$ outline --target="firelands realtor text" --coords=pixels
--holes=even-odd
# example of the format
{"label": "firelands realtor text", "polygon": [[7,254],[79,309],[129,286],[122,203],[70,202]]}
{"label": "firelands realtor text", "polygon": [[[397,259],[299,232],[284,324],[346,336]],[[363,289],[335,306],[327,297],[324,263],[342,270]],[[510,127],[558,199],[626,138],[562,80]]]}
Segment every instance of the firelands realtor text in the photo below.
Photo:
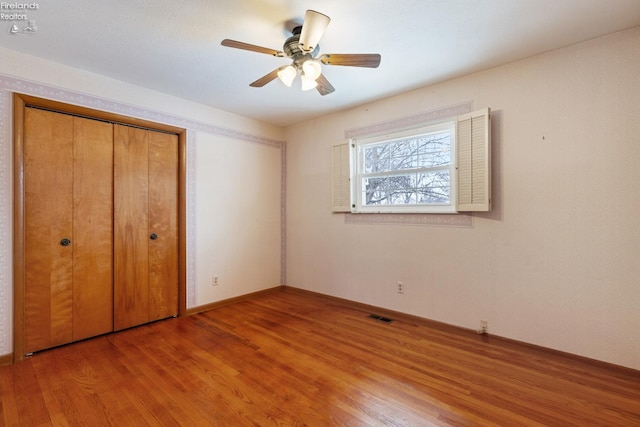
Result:
{"label": "firelands realtor text", "polygon": [[24,3],[4,2],[0,2],[0,20],[21,21],[26,21],[28,18],[26,13],[20,13],[23,12],[31,11],[39,9],[39,3]]}

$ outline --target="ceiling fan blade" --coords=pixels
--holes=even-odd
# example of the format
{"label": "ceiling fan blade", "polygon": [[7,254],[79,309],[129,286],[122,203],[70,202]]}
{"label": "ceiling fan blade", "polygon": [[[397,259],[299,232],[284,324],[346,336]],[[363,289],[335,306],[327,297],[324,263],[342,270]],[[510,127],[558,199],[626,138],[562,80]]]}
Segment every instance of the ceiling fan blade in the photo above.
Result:
{"label": "ceiling fan blade", "polygon": [[316,80],[317,84],[318,84],[316,88],[317,90],[322,96],[327,95],[334,92],[336,90],[335,89],[327,79],[321,74]]}
{"label": "ceiling fan blade", "polygon": [[283,57],[285,56],[284,52],[251,44],[246,43],[228,39],[223,39],[221,45],[229,47],[246,50],[266,54],[278,57]]}
{"label": "ceiling fan blade", "polygon": [[278,77],[278,73],[280,69],[278,68],[269,73],[255,81],[250,84],[251,87],[262,87],[268,83],[272,81]]}
{"label": "ceiling fan blade", "polygon": [[330,21],[329,17],[323,14],[313,10],[307,10],[305,14],[304,20],[299,39],[299,46],[302,51],[306,53],[313,52],[322,36]]}
{"label": "ceiling fan blade", "polygon": [[363,67],[376,68],[380,65],[381,57],[379,54],[324,54],[319,57],[322,63],[328,65],[352,66],[359,67]]}

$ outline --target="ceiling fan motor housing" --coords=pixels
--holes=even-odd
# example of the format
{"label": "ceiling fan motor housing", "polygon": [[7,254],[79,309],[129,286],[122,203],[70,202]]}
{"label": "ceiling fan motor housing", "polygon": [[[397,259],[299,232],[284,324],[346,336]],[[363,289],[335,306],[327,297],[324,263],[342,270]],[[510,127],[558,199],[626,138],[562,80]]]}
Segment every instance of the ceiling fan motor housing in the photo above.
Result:
{"label": "ceiling fan motor housing", "polygon": [[306,53],[300,48],[299,43],[300,34],[303,26],[296,26],[292,31],[293,35],[287,39],[284,43],[283,48],[285,55],[293,59],[293,63],[298,69],[301,67],[302,63],[309,59],[313,59],[314,56],[318,53],[319,49],[319,45],[310,53]]}

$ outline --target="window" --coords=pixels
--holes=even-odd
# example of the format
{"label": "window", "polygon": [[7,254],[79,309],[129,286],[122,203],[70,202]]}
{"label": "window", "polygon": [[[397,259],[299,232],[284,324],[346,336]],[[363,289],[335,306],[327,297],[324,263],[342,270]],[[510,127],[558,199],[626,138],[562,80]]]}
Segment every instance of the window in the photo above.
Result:
{"label": "window", "polygon": [[490,211],[489,110],[485,109],[458,117],[448,122],[395,132],[390,134],[353,139],[333,147],[333,210],[360,213],[454,213],[460,211]]}
{"label": "window", "polygon": [[450,181],[454,176],[453,163],[453,154],[455,135],[453,122],[442,125],[428,127],[383,137],[359,139],[353,142],[356,153],[355,177],[356,195],[356,210],[364,212],[371,211],[376,212],[395,211],[399,209],[414,211],[451,211],[452,186]]}

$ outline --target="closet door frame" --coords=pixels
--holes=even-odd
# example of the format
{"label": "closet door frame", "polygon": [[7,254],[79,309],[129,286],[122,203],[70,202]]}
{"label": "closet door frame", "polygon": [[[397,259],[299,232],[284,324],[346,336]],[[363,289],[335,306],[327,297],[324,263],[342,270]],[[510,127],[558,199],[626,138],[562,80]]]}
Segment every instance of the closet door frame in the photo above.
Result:
{"label": "closet door frame", "polygon": [[186,129],[145,120],[40,98],[14,92],[13,99],[13,148],[14,174],[13,221],[14,225],[13,236],[13,295],[14,299],[13,328],[13,363],[19,362],[25,358],[25,254],[25,212],[24,157],[24,116],[25,108],[30,107],[42,108],[62,113],[115,123],[146,128],[152,130],[171,133],[178,135],[178,249],[178,316],[187,315],[186,302],[186,140]]}

